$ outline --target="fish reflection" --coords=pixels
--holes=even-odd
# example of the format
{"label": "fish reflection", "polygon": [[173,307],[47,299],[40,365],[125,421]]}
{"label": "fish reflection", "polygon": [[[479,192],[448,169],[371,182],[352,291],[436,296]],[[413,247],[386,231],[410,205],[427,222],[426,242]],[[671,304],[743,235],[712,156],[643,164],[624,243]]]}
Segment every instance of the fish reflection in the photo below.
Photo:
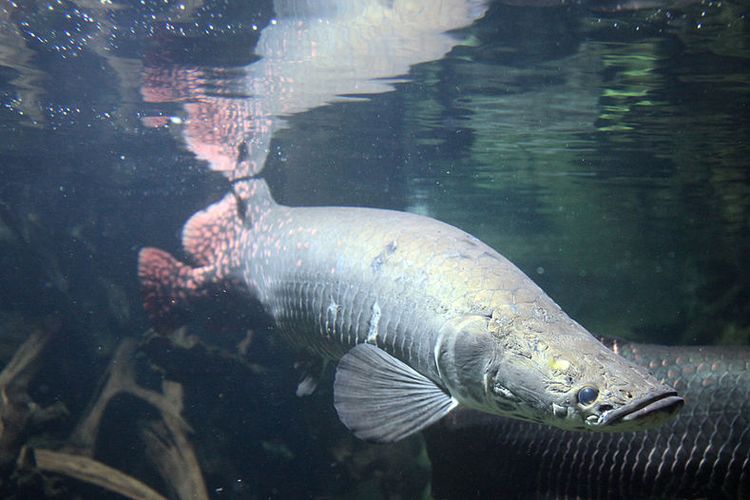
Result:
{"label": "fish reflection", "polygon": [[[392,90],[413,65],[441,58],[461,40],[449,31],[467,26],[483,15],[486,9],[484,2],[473,0],[394,0],[330,0],[317,2],[300,0],[280,0],[273,3],[277,17],[262,32],[255,52],[261,59],[238,70],[147,66],[144,71],[143,96],[145,101],[154,103],[183,102],[186,115],[183,132],[187,146],[197,157],[208,162],[211,169],[223,172],[230,180],[256,174],[263,168],[273,133],[284,127],[285,117],[331,103],[354,100]],[[161,125],[165,120],[150,116],[144,121],[148,125]]]}

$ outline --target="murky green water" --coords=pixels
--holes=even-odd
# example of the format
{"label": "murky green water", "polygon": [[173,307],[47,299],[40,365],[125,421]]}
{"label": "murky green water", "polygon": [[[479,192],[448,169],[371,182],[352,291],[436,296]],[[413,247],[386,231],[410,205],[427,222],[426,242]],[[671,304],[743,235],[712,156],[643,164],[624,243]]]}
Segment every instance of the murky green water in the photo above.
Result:
{"label": "murky green water", "polygon": [[[62,326],[52,356],[41,365],[32,390],[36,402],[64,405],[68,415],[36,430],[39,440],[64,443],[90,403],[116,345],[125,337],[139,337],[149,326],[141,307],[136,272],[136,252],[146,244],[179,252],[179,231],[188,217],[228,191],[227,170],[263,174],[278,201],[291,205],[359,205],[414,211],[454,224],[498,249],[540,284],[569,314],[596,334],[667,344],[750,343],[750,188],[749,167],[750,56],[748,6],[739,1],[624,3],[580,2],[537,6],[447,1],[442,17],[426,6],[388,18],[390,5],[372,0],[363,11],[355,3],[336,9],[336,2],[223,2],[6,2],[0,5],[0,335],[3,364],[41,318],[55,317]],[[428,474],[418,448],[400,448],[390,456],[347,440],[330,407],[330,387],[317,401],[300,403],[292,397],[296,374],[279,366],[273,344],[248,355],[262,373],[280,371],[251,388],[233,389],[248,366],[210,372],[185,370],[183,365],[200,366],[202,356],[175,362],[194,409],[187,409],[213,498],[312,497],[343,496],[348,492],[413,495],[425,488]],[[206,343],[234,351],[253,315],[239,299],[224,304],[219,300],[190,318]],[[121,449],[134,446],[125,439],[102,449],[135,475],[158,485],[154,469],[130,463]],[[383,487],[400,469],[414,473],[399,486]],[[255,420],[239,401],[266,408]],[[149,387],[158,388],[160,376],[146,370]],[[278,427],[272,421],[281,409],[286,413]],[[233,396],[222,406],[222,387]],[[123,424],[111,415],[108,430]],[[322,423],[304,413],[320,411]],[[293,472],[300,476],[280,487]]]}

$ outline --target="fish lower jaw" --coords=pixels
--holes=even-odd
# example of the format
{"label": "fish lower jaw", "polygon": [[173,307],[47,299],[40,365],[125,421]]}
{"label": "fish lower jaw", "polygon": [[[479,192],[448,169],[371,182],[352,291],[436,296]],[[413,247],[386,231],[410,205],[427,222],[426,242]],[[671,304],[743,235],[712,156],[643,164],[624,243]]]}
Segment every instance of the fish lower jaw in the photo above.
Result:
{"label": "fish lower jaw", "polygon": [[595,415],[590,415],[585,418],[585,421],[586,425],[590,426],[594,426],[601,425],[602,416],[594,414]]}
{"label": "fish lower jaw", "polygon": [[669,420],[678,413],[684,403],[684,399],[675,392],[666,392],[626,404],[616,409],[609,410],[601,414],[593,414],[586,417],[585,422],[588,428],[599,431],[615,431],[613,432],[647,429],[661,424]]}

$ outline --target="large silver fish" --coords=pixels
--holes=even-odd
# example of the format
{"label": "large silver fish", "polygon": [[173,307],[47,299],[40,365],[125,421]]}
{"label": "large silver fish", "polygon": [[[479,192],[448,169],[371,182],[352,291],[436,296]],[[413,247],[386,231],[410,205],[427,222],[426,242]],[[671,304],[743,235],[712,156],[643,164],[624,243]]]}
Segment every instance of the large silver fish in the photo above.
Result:
{"label": "large silver fish", "polygon": [[[228,280],[241,281],[270,314],[291,344],[339,361],[334,384],[334,403],[341,421],[360,438],[379,442],[397,441],[434,423],[459,404],[494,414],[550,424],[560,428],[590,430],[628,430],[646,428],[668,419],[684,402],[673,389],[657,381],[647,371],[612,352],[569,317],[521,271],[493,249],[463,231],[430,218],[396,211],[341,207],[295,208],[275,204],[264,180],[256,179],[236,184],[236,191],[190,219],[183,231],[183,246],[196,267],[186,266],[161,250],[146,247],[139,255],[139,270],[147,309],[156,320],[165,316],[173,307],[205,292],[213,284]],[[308,392],[312,384],[303,384],[300,392]]]}

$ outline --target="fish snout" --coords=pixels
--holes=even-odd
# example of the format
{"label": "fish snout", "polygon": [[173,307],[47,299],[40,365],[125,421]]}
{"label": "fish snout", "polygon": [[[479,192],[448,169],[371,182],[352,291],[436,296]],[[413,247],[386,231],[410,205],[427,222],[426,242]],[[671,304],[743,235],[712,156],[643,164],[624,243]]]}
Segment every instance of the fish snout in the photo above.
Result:
{"label": "fish snout", "polygon": [[643,397],[630,402],[618,408],[606,411],[600,417],[599,425],[608,430],[635,430],[653,427],[661,424],[675,416],[684,404],[684,399],[678,395],[676,391],[661,391],[647,394]]}

